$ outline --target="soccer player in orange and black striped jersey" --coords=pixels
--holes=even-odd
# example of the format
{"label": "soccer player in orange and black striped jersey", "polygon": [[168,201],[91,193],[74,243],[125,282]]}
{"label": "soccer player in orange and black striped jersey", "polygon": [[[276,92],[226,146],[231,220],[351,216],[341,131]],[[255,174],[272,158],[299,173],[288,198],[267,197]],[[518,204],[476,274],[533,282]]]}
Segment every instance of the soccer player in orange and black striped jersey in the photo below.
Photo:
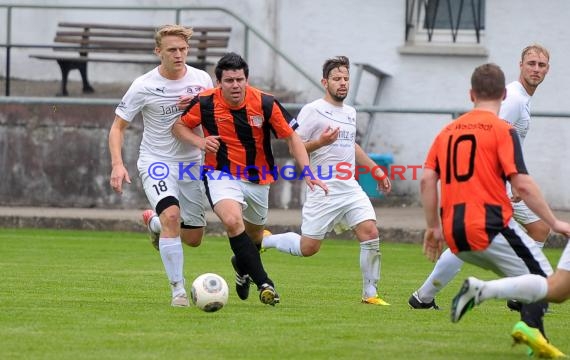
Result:
{"label": "soccer player in orange and black striped jersey", "polygon": [[[424,240],[424,252],[432,262],[440,256],[444,238],[452,252],[462,260],[492,271],[501,276],[511,277],[526,274],[535,274],[545,277],[553,273],[551,265],[534,240],[523,231],[512,218],[512,207],[506,192],[505,181],[509,180],[516,191],[533,211],[557,232],[570,233],[570,225],[557,220],[543,198],[536,184],[526,171],[518,136],[515,129],[497,116],[502,101],[506,95],[504,74],[496,64],[485,64],[476,68],[471,78],[471,98],[474,103],[474,109],[452,122],[439,133],[429,151],[421,181],[421,197],[428,228]],[[521,319],[525,326],[536,329],[536,333],[544,334],[543,317],[547,305],[544,301],[521,306]],[[468,290],[462,290],[452,303],[452,321],[456,322],[475,304],[484,289],[473,286],[472,297],[466,296]],[[440,183],[441,203],[438,213],[438,183]]]}
{"label": "soccer player in orange and black striped jersey", "polygon": [[181,119],[188,128],[192,128],[202,125],[205,137],[212,136],[219,136],[220,147],[216,153],[206,153],[205,160],[205,165],[216,170],[228,172],[235,178],[243,178],[254,183],[267,184],[275,181],[275,164],[271,147],[271,132],[279,138],[286,138],[292,135],[297,125],[295,119],[270,95],[250,86],[245,86],[245,100],[234,106],[224,100],[221,86],[203,92],[190,103],[190,107],[183,115]]}
{"label": "soccer player in orange and black striped jersey", "polygon": [[434,170],[439,175],[441,191],[441,217],[443,233],[452,252],[485,250],[494,236],[507,226],[512,216],[512,206],[505,189],[505,175],[520,174],[527,174],[516,130],[506,122],[500,120],[496,114],[485,109],[476,108],[452,122],[437,136],[430,150],[425,163],[425,168]]}
{"label": "soccer player in orange and black striped jersey", "polygon": [[[281,300],[265,270],[255,244],[261,244],[268,208],[269,185],[275,180],[274,158],[271,149],[270,132],[287,141],[291,153],[301,168],[309,169],[309,159],[302,140],[293,130],[297,123],[272,96],[248,85],[249,67],[242,57],[234,53],[228,53],[222,57],[216,66],[215,73],[218,86],[214,89],[203,92],[191,101],[189,107],[173,127],[172,132],[180,140],[190,142],[206,152],[205,165],[210,168],[203,178],[207,196],[214,211],[225,226],[234,255],[231,260],[236,273],[236,292],[242,300],[248,299],[251,280],[258,286],[260,301],[273,306]],[[328,191],[326,185],[309,172],[303,178],[311,190],[316,185]],[[204,132],[204,138],[195,135],[192,129],[201,125]]]}

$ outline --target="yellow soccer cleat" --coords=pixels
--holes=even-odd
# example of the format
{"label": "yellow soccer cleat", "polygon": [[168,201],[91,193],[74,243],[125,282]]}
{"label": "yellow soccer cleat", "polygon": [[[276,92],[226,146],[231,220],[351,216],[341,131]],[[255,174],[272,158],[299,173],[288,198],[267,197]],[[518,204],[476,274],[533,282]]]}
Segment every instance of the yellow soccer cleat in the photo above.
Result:
{"label": "yellow soccer cleat", "polygon": [[364,298],[360,301],[364,304],[379,305],[386,306],[391,305],[382,299],[377,295],[375,295],[375,296],[367,298]]}
{"label": "yellow soccer cleat", "polygon": [[512,331],[511,335],[514,341],[514,345],[519,344],[524,344],[531,348],[534,356],[541,358],[552,359],[556,359],[566,357],[564,353],[563,353],[547,341],[538,329],[530,327],[522,321],[518,321],[515,325]]}
{"label": "yellow soccer cleat", "polygon": [[[263,232],[263,238],[267,237],[273,235],[271,234],[273,233],[266,229],[264,229]],[[262,246],[261,247],[259,250],[260,255],[264,253],[269,249]]]}

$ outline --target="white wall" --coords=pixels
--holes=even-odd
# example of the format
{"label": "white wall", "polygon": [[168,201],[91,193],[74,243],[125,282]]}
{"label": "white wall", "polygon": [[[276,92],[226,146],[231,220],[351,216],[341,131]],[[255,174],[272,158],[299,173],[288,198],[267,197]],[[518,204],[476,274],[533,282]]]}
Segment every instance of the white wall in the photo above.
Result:
{"label": "white wall", "polygon": [[[13,9],[11,42],[19,44],[51,44],[57,27],[57,23],[62,21],[89,22],[135,25],[158,25],[175,22],[175,12],[171,10],[150,11],[114,10]],[[240,1],[238,6],[233,6],[234,2],[219,0],[170,1],[166,0],[123,0],[119,2],[115,0],[83,1],[66,0],[52,1],[18,1],[1,2],[8,5],[38,5],[51,6],[58,5],[126,7],[136,6],[143,7],[225,7],[242,19],[251,24],[273,42],[275,21],[268,22],[275,14],[273,0],[266,1],[258,0]],[[56,80],[60,78],[59,66],[53,61],[41,61],[28,58],[28,54],[45,52],[50,53],[50,49],[43,50],[13,49],[11,68],[11,77],[18,78],[44,80]],[[228,15],[218,11],[186,11],[182,13],[181,23],[189,26],[211,25],[232,27],[232,35],[229,46],[229,50],[243,53],[245,31],[240,22]],[[91,63],[89,67],[89,77],[99,82],[130,82],[135,77],[149,69],[149,65],[136,65],[105,63]],[[251,80],[265,86],[273,84],[273,55],[269,48],[259,46],[255,39],[251,39],[252,45],[249,60],[252,69]],[[0,9],[0,42],[6,43],[5,16],[6,12]],[[69,80],[80,80],[78,71],[71,71]],[[0,51],[0,62],[5,63],[5,51]],[[0,66],[0,76],[5,75],[5,67]]]}
{"label": "white wall", "polygon": [[[384,89],[380,105],[388,108],[467,109],[471,106],[468,95],[469,79],[474,67],[485,62],[495,62],[502,67],[509,81],[516,79],[519,71],[518,64],[522,48],[533,42],[541,43],[551,51],[551,71],[534,96],[532,106],[534,112],[570,112],[567,99],[569,95],[566,84],[570,76],[570,69],[564,62],[570,54],[570,49],[567,45],[570,32],[565,20],[570,11],[570,1],[549,1],[549,6],[535,6],[536,2],[528,0],[515,0],[487,1],[485,36],[483,42],[489,53],[488,57],[401,55],[397,49],[404,44],[404,1],[398,2],[388,0],[362,1],[356,6],[340,1],[315,0],[309,2],[293,1],[278,2],[281,16],[297,20],[290,26],[296,30],[279,32],[281,48],[288,54],[299,54],[295,57],[301,66],[318,76],[323,59],[340,54],[348,55],[353,62],[369,63],[392,75]],[[570,188],[566,180],[570,174],[570,165],[562,160],[569,152],[570,118],[535,118],[524,148],[528,169],[541,186],[548,201],[556,209],[570,209]],[[427,150],[435,134],[450,119],[446,116],[394,115],[379,114],[376,118],[368,152],[392,152],[397,164],[422,164]],[[401,194],[418,194],[417,180],[396,181],[395,190]],[[303,84],[300,79],[282,70],[281,81],[303,93]],[[307,34],[299,41],[298,33]]]}
{"label": "white wall", "polygon": [[[405,1],[384,0],[352,1],[328,0],[239,0],[196,0],[192,1],[156,0],[122,0],[121,6],[221,6],[229,9],[265,36],[318,83],[322,62],[329,57],[342,54],[350,57],[351,61],[369,63],[391,75],[384,89],[380,105],[387,108],[468,109],[471,105],[468,97],[469,77],[474,67],[485,62],[494,62],[502,66],[509,81],[518,77],[518,64],[521,48],[533,42],[540,42],[551,50],[551,71],[533,98],[533,112],[570,112],[566,82],[570,77],[570,68],[564,62],[570,55],[568,44],[570,29],[565,23],[570,10],[570,3],[566,0],[550,0],[547,6],[538,6],[535,0],[487,0],[486,5],[486,28],[482,43],[488,51],[489,57],[405,55],[399,53],[398,48],[404,44]],[[569,151],[566,139],[570,138],[570,118],[535,118],[525,145],[528,166],[542,187],[549,202],[556,208],[570,209],[570,189],[564,180],[570,176],[570,166],[561,160]],[[450,118],[446,116],[400,115],[377,115],[368,152],[392,152],[398,164],[421,164],[433,136]],[[12,30],[13,42],[50,43],[58,21],[67,20],[150,25],[173,21],[172,14],[139,12],[41,11],[16,11]],[[252,84],[294,90],[300,103],[321,96],[321,92],[251,35],[250,62]],[[59,69],[56,63],[33,61],[16,50],[11,73],[16,77],[39,79],[59,79]],[[190,25],[207,24],[231,25],[234,31],[229,49],[243,53],[243,29],[238,22],[225,15],[213,12],[205,13],[185,13],[182,23]],[[89,69],[91,78],[103,82],[114,81],[129,82],[142,71],[140,67],[111,64],[92,64]],[[374,87],[371,81],[365,81],[357,100],[364,104],[371,98]],[[73,0],[43,1],[16,0],[3,3],[22,4],[79,4]],[[417,194],[417,182],[404,181],[395,185],[398,192]],[[81,1],[82,5],[115,5],[117,0]],[[0,24],[0,41],[4,41],[6,34],[2,20]],[[4,63],[4,51],[0,59]],[[72,79],[79,79],[75,73]]]}
{"label": "white wall", "polygon": [[[536,2],[529,0],[486,0],[486,28],[483,43],[489,51],[489,57],[400,55],[397,48],[404,44],[404,1],[383,0],[354,2],[357,6],[345,1],[331,0],[315,0],[308,2],[298,0],[278,1],[278,9],[282,23],[279,42],[281,49],[294,58],[300,66],[319,79],[320,67],[325,58],[340,54],[348,55],[353,62],[367,62],[391,74],[392,78],[380,104],[390,107],[432,107],[454,108],[468,105],[467,91],[469,76],[474,67],[484,62],[495,62],[502,66],[508,78],[513,80],[518,74],[518,64],[521,48],[533,42],[540,42],[551,50],[552,71],[534,100],[534,109],[538,111],[564,111],[569,109],[561,99],[565,95],[556,89],[561,89],[570,75],[570,69],[563,63],[570,53],[567,43],[570,33],[570,28],[565,23],[570,10],[570,2],[563,0],[549,1],[549,6],[536,6]],[[301,92],[305,86],[283,68],[281,78],[288,88],[298,87]]]}

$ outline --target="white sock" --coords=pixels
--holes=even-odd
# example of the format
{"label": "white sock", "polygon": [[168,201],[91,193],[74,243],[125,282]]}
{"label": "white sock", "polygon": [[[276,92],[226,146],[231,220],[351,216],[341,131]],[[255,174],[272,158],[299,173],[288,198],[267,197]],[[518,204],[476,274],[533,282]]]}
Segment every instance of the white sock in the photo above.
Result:
{"label": "white sock", "polygon": [[175,296],[185,292],[184,287],[183,266],[184,262],[183,251],[181,240],[179,236],[175,238],[159,238],[159,247],[160,253],[168,279],[172,286],[173,296]]}
{"label": "white sock", "polygon": [[186,294],[185,285],[185,281],[184,279],[181,281],[176,283],[172,283],[170,284],[172,293],[172,297],[175,297],[181,295]]}
{"label": "white sock", "polygon": [[286,232],[288,233],[277,234],[273,234],[269,236],[264,237],[262,241],[262,248],[275,248],[281,252],[287,253],[296,256],[302,257],[301,246],[300,248],[301,236],[293,232]]}
{"label": "white sock", "polygon": [[363,282],[363,290],[362,295],[364,299],[376,296],[377,294],[377,285],[380,278],[380,261],[379,240],[377,237],[376,239],[360,242],[360,266]]}
{"label": "white sock", "polygon": [[160,220],[158,216],[153,216],[150,220],[149,225],[149,229],[153,232],[157,234],[159,234],[161,231],[161,225]]}
{"label": "white sock", "polygon": [[441,255],[437,261],[431,273],[420,288],[417,291],[420,301],[427,303],[431,302],[437,294],[442,289],[450,282],[461,269],[463,261],[453,254],[448,247]]}
{"label": "white sock", "polygon": [[544,248],[545,243],[543,243],[545,242],[535,241],[536,245],[540,248],[542,248],[540,249]]}
{"label": "white sock", "polygon": [[548,286],[547,279],[539,275],[528,274],[515,277],[508,277],[496,280],[489,281],[485,281],[482,289],[479,295],[479,302],[489,299],[514,299],[524,303],[533,303],[543,299],[547,296]]}

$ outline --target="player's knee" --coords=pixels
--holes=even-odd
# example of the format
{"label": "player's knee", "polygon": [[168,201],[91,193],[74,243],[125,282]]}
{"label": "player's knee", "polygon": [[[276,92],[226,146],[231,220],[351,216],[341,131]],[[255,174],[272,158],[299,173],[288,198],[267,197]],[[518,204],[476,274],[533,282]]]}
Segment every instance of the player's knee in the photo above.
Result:
{"label": "player's knee", "polygon": [[530,236],[536,241],[542,242],[546,241],[550,233],[550,228],[547,224],[542,221],[538,221],[533,223],[526,226],[529,236]]}
{"label": "player's knee", "polygon": [[161,223],[166,227],[178,227],[180,222],[179,217],[179,212],[177,207],[176,210],[170,210],[170,209],[163,212],[160,217]]}
{"label": "player's knee", "polygon": [[301,249],[302,255],[304,257],[309,257],[315,255],[318,251],[319,250],[314,248],[308,247],[306,247]]}
{"label": "player's knee", "polygon": [[549,302],[554,303],[561,303],[565,301],[568,297],[570,294],[560,291],[560,289],[552,289],[554,290],[549,290],[548,296],[547,297]]}
{"label": "player's knee", "polygon": [[547,301],[555,303],[561,303],[565,301],[570,298],[570,288],[568,280],[569,280],[568,272],[564,271],[561,271],[557,269],[557,271],[553,275],[548,278],[548,286]]}
{"label": "player's knee", "polygon": [[200,247],[204,232],[204,227],[194,227],[181,224],[181,238],[183,243],[191,247]]}
{"label": "player's knee", "polygon": [[570,287],[566,284],[560,283],[556,283],[556,284],[553,288],[549,288],[548,297],[549,302],[558,303],[562,303],[566,301],[566,300],[570,298]]}
{"label": "player's knee", "polygon": [[309,239],[302,239],[301,242],[301,252],[304,257],[308,257],[314,255],[319,251],[321,242],[317,240]]}
{"label": "player's knee", "polygon": [[371,240],[379,237],[379,232],[375,222],[373,221],[367,221],[358,225],[355,229],[356,234],[359,239]]}
{"label": "player's knee", "polygon": [[201,245],[202,237],[202,236],[196,237],[198,236],[183,236],[182,239],[183,243],[191,247],[197,247]]}
{"label": "player's knee", "polygon": [[544,223],[540,230],[539,235],[538,235],[541,240],[542,238],[545,242],[550,234],[551,230],[549,226],[545,224]]}
{"label": "player's knee", "polygon": [[233,232],[237,231],[238,228],[240,228],[244,227],[243,222],[241,215],[235,215],[231,214],[226,216],[222,219],[223,224],[228,231],[229,232]]}
{"label": "player's knee", "polygon": [[375,227],[374,227],[368,232],[367,236],[368,234],[367,238],[373,240],[371,239],[375,239],[379,238],[379,232],[377,228]]}

